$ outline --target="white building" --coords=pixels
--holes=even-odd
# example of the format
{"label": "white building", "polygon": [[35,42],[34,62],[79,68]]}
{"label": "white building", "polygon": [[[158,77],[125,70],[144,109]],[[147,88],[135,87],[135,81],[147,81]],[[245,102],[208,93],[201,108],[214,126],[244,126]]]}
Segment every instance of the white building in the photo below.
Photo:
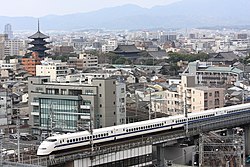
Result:
{"label": "white building", "polygon": [[45,58],[42,62],[41,60],[41,65],[37,65],[36,68],[36,76],[50,76],[50,80],[53,81],[57,81],[57,77],[62,77],[67,75],[67,71],[68,67],[66,63],[67,62],[61,62],[61,60],[53,60],[50,58]]}
{"label": "white building", "polygon": [[112,51],[113,51],[117,48],[118,44],[117,40],[115,39],[110,39],[109,41],[108,39],[108,44],[106,44],[102,45],[102,52],[105,53]]}

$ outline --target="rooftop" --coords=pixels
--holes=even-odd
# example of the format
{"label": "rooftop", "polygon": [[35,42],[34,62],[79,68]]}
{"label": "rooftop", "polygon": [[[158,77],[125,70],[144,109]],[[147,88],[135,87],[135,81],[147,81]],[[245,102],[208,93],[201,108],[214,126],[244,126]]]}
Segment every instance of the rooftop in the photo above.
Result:
{"label": "rooftop", "polygon": [[29,37],[27,38],[32,39],[38,39],[36,38],[45,39],[50,37],[42,33],[38,30],[37,32]]}
{"label": "rooftop", "polygon": [[230,72],[239,74],[243,72],[243,71],[235,67],[221,67],[212,66],[208,67],[202,70],[203,71],[209,71],[212,72],[210,71],[217,72]]}

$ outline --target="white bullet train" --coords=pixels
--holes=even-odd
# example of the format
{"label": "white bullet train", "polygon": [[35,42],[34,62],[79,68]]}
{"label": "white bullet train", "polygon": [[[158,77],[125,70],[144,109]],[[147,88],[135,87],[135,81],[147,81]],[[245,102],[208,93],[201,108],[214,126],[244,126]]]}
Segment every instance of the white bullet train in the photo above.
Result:
{"label": "white bullet train", "polygon": [[[184,127],[186,123],[186,117],[182,115],[173,116],[144,121],[133,123],[115,126],[97,129],[93,129],[93,143],[95,144],[105,142],[112,142],[112,141],[144,135],[161,131],[166,131],[171,129],[180,128]],[[59,152],[62,150],[70,149],[89,145],[92,137],[89,131],[83,131],[74,133],[64,134],[48,137],[46,140],[42,142],[37,151],[37,155],[40,156],[49,155],[54,152]],[[217,119],[222,118],[226,116],[241,114],[245,112],[250,112],[250,103],[244,104],[226,107],[208,110],[200,112],[190,113],[188,115],[188,120],[189,124],[211,119]]]}

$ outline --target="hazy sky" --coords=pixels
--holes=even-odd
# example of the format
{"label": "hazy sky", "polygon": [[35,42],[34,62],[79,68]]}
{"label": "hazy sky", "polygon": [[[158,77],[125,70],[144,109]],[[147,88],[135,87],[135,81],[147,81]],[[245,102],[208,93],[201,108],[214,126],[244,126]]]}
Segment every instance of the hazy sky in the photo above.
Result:
{"label": "hazy sky", "polygon": [[134,4],[139,5],[139,6],[148,8],[159,5],[164,5],[180,0],[2,0],[1,3],[0,12],[0,16],[30,16],[39,17],[52,14],[60,15],[72,13],[83,12],[87,12],[97,10],[103,8],[117,6],[127,4]]}

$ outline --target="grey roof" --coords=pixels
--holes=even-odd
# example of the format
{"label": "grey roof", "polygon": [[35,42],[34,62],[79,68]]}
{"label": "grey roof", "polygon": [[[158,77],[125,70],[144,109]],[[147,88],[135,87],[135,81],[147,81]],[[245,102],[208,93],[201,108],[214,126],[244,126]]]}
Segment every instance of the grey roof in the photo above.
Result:
{"label": "grey roof", "polygon": [[160,50],[162,51],[149,51],[148,54],[154,58],[157,59],[163,59],[168,58],[168,55],[166,51],[164,50]]}
{"label": "grey roof", "polygon": [[38,38],[45,39],[50,37],[42,33],[38,30],[37,32],[29,37],[27,38],[33,39]]}
{"label": "grey roof", "polygon": [[113,51],[116,52],[129,52],[127,53],[132,52],[137,52],[137,53],[141,51],[134,46],[136,45],[118,45],[118,47]]}
{"label": "grey roof", "polygon": [[207,60],[210,61],[231,61],[238,60],[239,58],[239,56],[238,56],[232,52],[221,52],[217,54],[216,55],[209,59]]}
{"label": "grey roof", "polygon": [[208,68],[201,70],[203,71],[207,71],[212,72],[210,71],[217,72],[230,72],[238,74],[242,73],[243,71],[235,67],[223,67],[209,66],[211,67],[206,67]]}

